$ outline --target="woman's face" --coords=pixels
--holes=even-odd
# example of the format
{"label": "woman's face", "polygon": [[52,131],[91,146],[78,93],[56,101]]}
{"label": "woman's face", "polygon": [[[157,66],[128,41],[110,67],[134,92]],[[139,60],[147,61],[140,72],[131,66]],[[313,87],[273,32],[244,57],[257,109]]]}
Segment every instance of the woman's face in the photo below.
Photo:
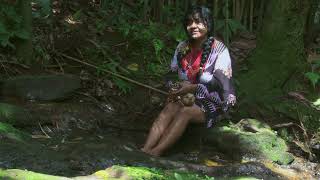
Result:
{"label": "woman's face", "polygon": [[205,38],[207,36],[208,30],[206,26],[202,20],[200,19],[199,15],[196,14],[194,17],[190,18],[188,22],[187,23],[187,31],[189,35],[190,38],[194,40],[201,40]]}

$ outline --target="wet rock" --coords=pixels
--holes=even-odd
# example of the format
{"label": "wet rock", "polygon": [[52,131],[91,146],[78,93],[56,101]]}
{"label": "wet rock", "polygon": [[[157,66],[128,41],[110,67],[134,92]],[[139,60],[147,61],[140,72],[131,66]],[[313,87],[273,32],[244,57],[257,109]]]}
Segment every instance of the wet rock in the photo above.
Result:
{"label": "wet rock", "polygon": [[31,100],[46,101],[63,99],[80,87],[80,81],[79,77],[74,76],[70,75],[43,75],[41,76],[23,76],[11,78],[6,80],[2,82],[2,87],[1,92],[2,96],[6,96],[18,98],[22,100]]}
{"label": "wet rock", "polygon": [[208,134],[205,139],[210,144],[215,146],[219,149],[225,153],[229,154],[235,159],[240,161],[246,158],[251,158],[266,159],[270,160],[279,164],[287,164],[291,163],[294,159],[293,155],[287,152],[288,148],[284,140],[277,136],[277,134],[266,124],[254,119],[242,119],[239,123],[215,128],[209,130]]}

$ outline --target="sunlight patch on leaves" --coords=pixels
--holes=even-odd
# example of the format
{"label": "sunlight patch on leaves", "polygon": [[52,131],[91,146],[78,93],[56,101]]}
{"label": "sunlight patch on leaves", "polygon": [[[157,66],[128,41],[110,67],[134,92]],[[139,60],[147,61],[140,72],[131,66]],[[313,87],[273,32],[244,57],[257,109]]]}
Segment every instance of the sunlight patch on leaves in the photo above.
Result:
{"label": "sunlight patch on leaves", "polygon": [[320,98],[318,99],[314,102],[313,101],[313,105],[320,107]]}

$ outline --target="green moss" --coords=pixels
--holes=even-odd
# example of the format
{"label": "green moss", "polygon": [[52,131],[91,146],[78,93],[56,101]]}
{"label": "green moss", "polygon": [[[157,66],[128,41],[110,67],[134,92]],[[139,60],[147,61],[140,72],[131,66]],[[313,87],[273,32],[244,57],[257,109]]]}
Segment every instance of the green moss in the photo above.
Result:
{"label": "green moss", "polygon": [[227,180],[225,179],[232,180],[254,180],[257,178],[250,177],[246,177],[242,176],[240,177],[218,178],[210,177],[182,171],[168,170],[163,170],[141,167],[113,166],[105,170],[98,171],[92,175],[86,176],[82,176],[70,178],[59,176],[55,176],[38,173],[33,172],[25,170],[13,169],[4,170],[0,169],[0,179],[15,180],[22,180],[20,179],[27,180],[73,180],[71,179],[78,180],[92,179],[107,180],[123,180],[127,179],[142,180]]}
{"label": "green moss", "polygon": [[228,126],[224,126],[219,128],[211,129],[209,141],[214,144],[220,149],[225,152],[229,152],[233,154],[238,154],[242,156],[252,157],[259,158],[267,159],[271,160],[280,164],[288,164],[294,160],[293,155],[287,152],[288,148],[284,140],[277,136],[275,132],[271,130],[269,126],[254,119],[246,119],[241,121],[237,124],[232,124]]}
{"label": "green moss", "polygon": [[0,121],[0,135],[1,135],[10,139],[17,140],[15,141],[23,142],[31,138],[31,136],[30,135],[26,133],[16,129],[12,126],[11,125],[6,123],[1,123]]}
{"label": "green moss", "polygon": [[185,171],[167,170],[163,170],[150,168],[140,167],[132,167],[116,166],[112,166],[112,167],[105,170],[99,171],[94,174],[96,176],[103,179],[109,179],[113,180],[120,179],[127,179],[144,180],[148,179],[153,180],[213,180],[214,178],[212,177],[204,176],[192,173],[184,172]]}
{"label": "green moss", "polygon": [[131,167],[115,166],[111,166],[113,167],[106,169],[108,170],[99,171],[94,174],[95,175],[101,178],[106,179],[112,179],[131,178],[139,180],[148,179],[164,179],[164,177],[162,174],[155,170],[143,167]]}
{"label": "green moss", "polygon": [[233,177],[235,178],[231,178],[231,180],[259,180],[257,178],[251,177]]}
{"label": "green moss", "polygon": [[2,170],[0,168],[0,179],[17,180],[54,180],[69,180],[70,178],[61,177],[48,175],[37,173],[36,173],[29,171],[16,169]]}

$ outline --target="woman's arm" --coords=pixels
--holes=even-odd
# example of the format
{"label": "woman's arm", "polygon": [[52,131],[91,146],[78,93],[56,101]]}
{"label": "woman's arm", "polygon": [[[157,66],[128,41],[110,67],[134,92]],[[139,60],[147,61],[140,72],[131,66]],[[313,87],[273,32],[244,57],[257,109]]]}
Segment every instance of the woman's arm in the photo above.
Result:
{"label": "woman's arm", "polygon": [[236,99],[234,87],[232,83],[232,71],[231,60],[228,49],[226,47],[220,54],[219,52],[216,62],[213,73],[213,76],[216,78],[220,85],[224,102],[228,105],[232,105],[232,106],[236,103]]}

